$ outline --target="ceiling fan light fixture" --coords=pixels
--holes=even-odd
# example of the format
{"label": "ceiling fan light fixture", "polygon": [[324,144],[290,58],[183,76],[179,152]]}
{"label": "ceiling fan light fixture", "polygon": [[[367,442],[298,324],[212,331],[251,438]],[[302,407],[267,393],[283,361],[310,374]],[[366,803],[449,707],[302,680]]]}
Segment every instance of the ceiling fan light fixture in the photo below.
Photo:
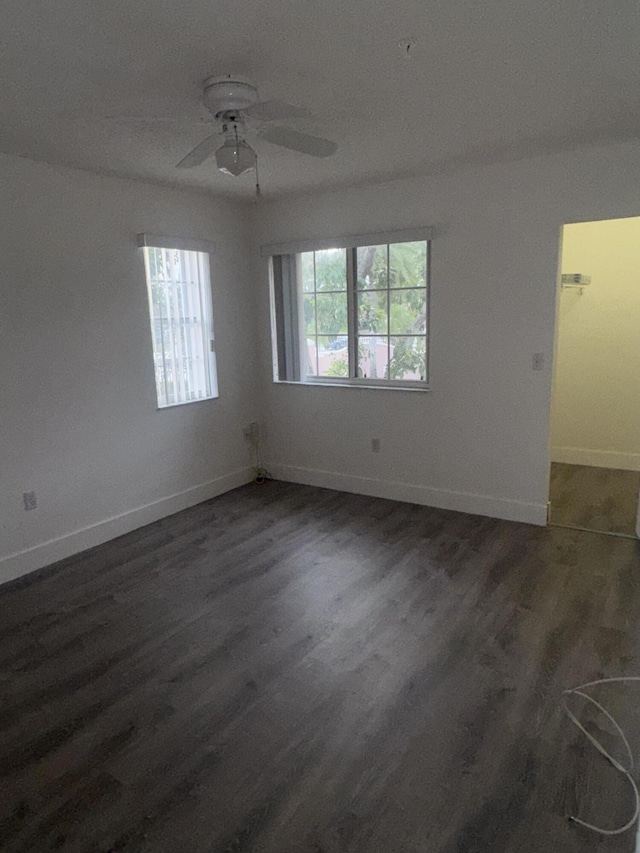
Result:
{"label": "ceiling fan light fixture", "polygon": [[236,177],[255,168],[256,155],[254,149],[242,139],[228,139],[216,150],[215,155],[217,167],[222,172],[230,175]]}

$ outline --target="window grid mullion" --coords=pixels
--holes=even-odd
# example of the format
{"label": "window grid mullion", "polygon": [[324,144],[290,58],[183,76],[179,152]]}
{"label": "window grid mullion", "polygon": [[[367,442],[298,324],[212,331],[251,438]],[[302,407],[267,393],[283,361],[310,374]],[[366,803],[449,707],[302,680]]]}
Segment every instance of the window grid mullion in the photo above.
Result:
{"label": "window grid mullion", "polygon": [[176,384],[174,391],[176,402],[183,402],[186,398],[184,371],[184,356],[180,317],[178,293],[179,283],[175,262],[175,250],[168,250],[167,254],[170,259],[171,283],[171,321],[173,337],[173,348],[174,380]]}
{"label": "window grid mullion", "polygon": [[185,290],[187,298],[188,332],[191,372],[194,383],[194,391],[199,399],[203,396],[206,387],[204,377],[204,362],[202,357],[203,331],[200,314],[198,310],[199,294],[201,287],[197,264],[197,255],[193,252],[184,252],[185,258],[186,276],[187,280]]}
{"label": "window grid mullion", "polygon": [[386,250],[386,270],[387,290],[386,294],[387,300],[387,373],[386,379],[390,379],[390,362],[391,358],[390,347],[390,337],[391,333],[390,328],[390,268],[390,247],[387,243]]}
{"label": "window grid mullion", "polygon": [[[166,248],[163,252],[163,263],[165,278],[166,306],[167,324],[169,342],[169,359],[171,367],[172,383],[172,397],[171,402],[175,403],[179,402],[179,397],[176,356],[176,346],[174,328],[173,291],[174,293],[171,251]],[[167,390],[169,388],[167,379]]]}
{"label": "window grid mullion", "polygon": [[[170,254],[168,250],[162,250],[162,259],[164,279],[166,317],[167,327],[167,340],[168,350],[164,350],[168,358],[164,361],[165,376],[167,392],[167,400],[171,403],[177,402],[176,395],[175,362],[174,355],[175,349],[172,322],[171,297],[171,289],[170,285],[171,277],[169,266],[170,260]],[[170,394],[169,387],[169,378],[167,374],[167,362],[169,362],[169,368],[172,381]]]}
{"label": "window grid mullion", "polygon": [[192,399],[194,394],[194,387],[193,362],[191,350],[191,319],[189,313],[189,308],[188,289],[190,286],[190,277],[187,271],[187,260],[188,252],[182,251],[178,255],[180,264],[179,267],[179,272],[181,280],[180,291],[180,306],[181,314],[180,321],[184,350],[183,355],[183,359],[187,369],[185,370],[186,394],[186,399]]}
{"label": "window grid mullion", "polygon": [[200,294],[203,279],[200,275],[198,254],[190,252],[188,256],[190,321],[190,338],[192,358],[192,367],[196,383],[196,390],[199,398],[205,396],[207,384],[205,372],[206,368],[206,348],[208,344],[206,337],[206,329],[203,322],[204,314],[199,310],[200,300]]}
{"label": "window grid mullion", "polygon": [[[166,358],[164,336],[164,324],[163,305],[167,298],[167,292],[164,280],[161,282],[158,276],[158,259],[162,257],[160,250],[154,249],[154,259],[155,279],[151,278],[149,258],[145,252],[145,264],[151,283],[149,290],[150,312],[152,320],[152,337],[154,341],[154,361],[158,350],[155,323],[155,314],[152,295],[153,291],[153,284],[155,283],[157,291],[160,295],[158,300],[160,329],[160,349],[162,358],[161,363],[161,373],[165,404],[169,403],[168,386],[165,366],[166,364]],[[154,363],[154,373],[156,373],[157,367]]]}
{"label": "window grid mullion", "polygon": [[430,282],[431,270],[431,243],[427,242],[426,247],[425,270],[425,364],[425,380],[430,382],[430,316],[431,310],[430,306],[431,298],[431,286]]}
{"label": "window grid mullion", "polygon": [[318,294],[317,285],[317,275],[316,252],[314,251],[313,255],[314,271],[314,320],[315,342],[315,372],[316,376],[320,376],[319,365],[319,353],[318,330],[318,303],[317,298]]}
{"label": "window grid mullion", "polygon": [[347,249],[346,267],[347,281],[346,280],[347,292],[347,328],[348,350],[348,374],[349,378],[357,378],[358,368],[358,332],[357,309],[356,279],[357,261],[357,249]]}
{"label": "window grid mullion", "polygon": [[203,321],[205,315],[200,309],[201,294],[203,278],[200,274],[199,265],[199,256],[191,251],[188,256],[188,268],[190,276],[189,292],[190,296],[190,321],[192,361],[194,373],[196,377],[198,396],[202,397],[206,395],[207,382],[206,375],[207,349],[209,345],[207,339],[206,328]]}
{"label": "window grid mullion", "polygon": [[213,388],[210,373],[210,366],[212,343],[211,310],[209,306],[210,296],[205,290],[210,279],[209,275],[204,273],[204,265],[207,257],[196,254],[194,258],[194,262],[197,279],[197,287],[195,295],[195,303],[198,308],[198,317],[200,333],[195,342],[198,349],[201,366],[202,393],[205,397],[209,389]]}

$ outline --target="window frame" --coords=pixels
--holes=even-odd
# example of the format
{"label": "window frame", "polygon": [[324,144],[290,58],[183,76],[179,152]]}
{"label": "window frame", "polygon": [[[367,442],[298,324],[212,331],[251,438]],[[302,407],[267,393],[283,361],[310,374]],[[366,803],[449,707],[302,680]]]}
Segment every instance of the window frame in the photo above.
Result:
{"label": "window frame", "polygon": [[[407,230],[366,234],[316,240],[261,245],[261,255],[269,259],[273,378],[273,383],[312,386],[364,388],[417,391],[430,391],[431,283],[431,269],[433,228],[420,228]],[[413,380],[377,378],[357,376],[358,354],[357,349],[359,335],[357,317],[357,298],[362,289],[358,289],[356,272],[357,250],[366,246],[386,245],[388,254],[392,245],[412,242],[426,242],[425,321],[425,342],[425,380]],[[282,315],[278,318],[277,304],[278,299],[276,282],[283,257],[298,259],[301,254],[308,252],[318,252],[327,249],[345,249],[346,257],[347,330],[349,364],[355,367],[356,375],[344,377],[332,376],[302,375],[299,354],[295,361],[295,368],[299,378],[280,378],[282,352],[288,338],[292,337],[292,332],[278,326],[279,318],[286,326],[287,320]],[[386,292],[388,298],[392,290],[387,279],[387,287],[379,292]],[[387,327],[386,338],[394,337]],[[298,316],[298,326],[303,321]],[[387,323],[390,315],[387,307]]]}
{"label": "window frame", "polygon": [[[219,398],[216,345],[215,339],[211,265],[211,256],[215,248],[211,242],[145,234],[137,234],[137,246],[142,249],[148,308],[149,329],[151,340],[151,352],[154,365],[154,385],[158,411],[213,400]],[[155,368],[155,360],[157,351],[154,306],[152,291],[148,252],[154,250],[164,252],[191,252],[199,255],[192,261],[196,264],[197,274],[197,301],[199,305],[199,328],[197,332],[197,345],[204,358],[202,363],[205,369],[203,386],[204,394],[198,397],[162,402],[169,397],[167,393],[162,394]]]}

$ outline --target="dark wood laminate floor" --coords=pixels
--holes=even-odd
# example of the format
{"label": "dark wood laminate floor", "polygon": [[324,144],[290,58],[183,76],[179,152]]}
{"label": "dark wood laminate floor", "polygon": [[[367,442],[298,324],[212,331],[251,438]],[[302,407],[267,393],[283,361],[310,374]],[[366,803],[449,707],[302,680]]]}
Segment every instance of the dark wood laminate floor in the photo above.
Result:
{"label": "dark wood laminate floor", "polygon": [[[625,784],[569,725],[560,710],[561,689],[600,675],[640,674],[640,543],[557,528],[545,529],[312,488],[273,482],[237,490],[62,563],[33,580],[0,589],[0,847],[4,853],[122,853],[530,853],[544,851],[632,853],[633,835],[603,840],[565,821],[569,811],[612,827],[628,818],[633,805]],[[640,716],[633,688],[612,688],[608,696],[631,733],[640,732]]]}
{"label": "dark wood laminate floor", "polygon": [[640,487],[640,472],[561,463],[551,464],[550,497],[550,523],[573,526],[605,532],[634,535]]}

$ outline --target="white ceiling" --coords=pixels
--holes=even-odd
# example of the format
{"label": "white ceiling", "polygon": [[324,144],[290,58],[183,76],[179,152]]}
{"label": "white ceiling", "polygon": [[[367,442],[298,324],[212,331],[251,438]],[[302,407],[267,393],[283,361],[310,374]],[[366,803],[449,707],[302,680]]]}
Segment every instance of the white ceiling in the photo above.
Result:
{"label": "white ceiling", "polygon": [[[192,170],[175,170],[174,165],[210,131],[197,120],[208,115],[200,103],[202,81],[207,75],[233,72],[255,80],[262,99],[279,98],[310,108],[314,118],[288,123],[297,129],[334,139],[340,145],[336,156],[322,161],[249,139],[259,153],[261,186],[266,195],[450,170],[464,164],[490,162],[599,141],[640,136],[640,11],[636,0],[353,0],[24,0],[4,0],[0,5],[0,151],[100,172],[225,193],[252,194],[252,176],[235,179],[219,174],[210,161]],[[185,117],[179,122],[133,122],[121,117],[130,116]],[[418,41],[408,60],[396,44],[406,36]]]}

